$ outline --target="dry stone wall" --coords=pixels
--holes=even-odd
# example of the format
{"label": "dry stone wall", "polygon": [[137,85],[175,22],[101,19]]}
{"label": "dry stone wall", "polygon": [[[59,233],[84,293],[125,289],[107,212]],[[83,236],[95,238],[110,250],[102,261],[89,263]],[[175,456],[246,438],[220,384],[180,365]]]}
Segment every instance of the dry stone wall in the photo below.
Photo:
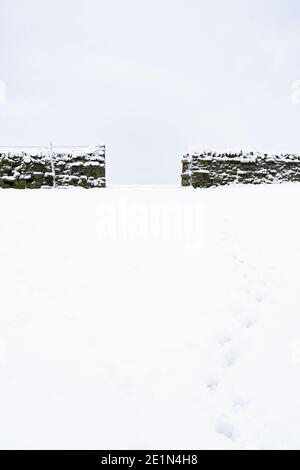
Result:
{"label": "dry stone wall", "polygon": [[183,157],[182,162],[182,186],[191,186],[195,188],[204,188],[216,186],[235,184],[262,184],[281,183],[291,181],[293,182],[300,181],[300,155],[296,154],[272,154],[253,152],[231,152],[221,153],[210,151],[205,151],[197,153],[188,154]]}
{"label": "dry stone wall", "polygon": [[52,153],[49,151],[21,151],[17,152],[11,151],[2,152],[0,148],[0,188],[32,189],[39,188],[77,186],[85,188],[102,188],[106,186],[105,169],[105,146],[101,145],[93,148],[73,151],[55,151]]}

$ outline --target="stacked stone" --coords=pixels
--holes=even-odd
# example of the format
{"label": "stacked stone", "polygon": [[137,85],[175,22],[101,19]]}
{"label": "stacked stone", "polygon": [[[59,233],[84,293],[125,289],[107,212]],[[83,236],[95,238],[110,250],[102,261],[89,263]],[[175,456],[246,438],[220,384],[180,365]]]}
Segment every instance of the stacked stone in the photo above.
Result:
{"label": "stacked stone", "polygon": [[64,152],[62,153],[54,152],[51,156],[50,152],[28,152],[22,151],[17,153],[7,152],[4,153],[0,151],[0,188],[32,189],[39,188],[78,186],[85,188],[102,188],[106,186],[105,169],[105,146],[101,145],[89,150],[73,152]]}
{"label": "stacked stone", "polygon": [[250,152],[235,152],[220,153],[208,151],[185,155],[182,161],[182,186],[191,186],[195,188],[205,188],[213,186],[236,184],[264,184],[300,181],[300,155],[294,154],[266,154]]}

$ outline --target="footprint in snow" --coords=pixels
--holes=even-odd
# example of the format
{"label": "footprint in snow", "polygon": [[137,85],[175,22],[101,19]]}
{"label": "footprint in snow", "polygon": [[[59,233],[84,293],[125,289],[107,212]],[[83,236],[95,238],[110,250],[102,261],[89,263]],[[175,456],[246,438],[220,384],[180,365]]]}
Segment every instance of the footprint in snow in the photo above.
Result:
{"label": "footprint in snow", "polygon": [[241,397],[237,398],[232,401],[232,410],[236,413],[238,413],[247,409],[249,405],[249,402],[243,398]]}
{"label": "footprint in snow", "polygon": [[264,300],[264,296],[261,294],[257,294],[255,297],[255,301],[259,304],[261,304]]}
{"label": "footprint in snow", "polygon": [[255,320],[254,316],[249,315],[242,320],[242,324],[246,329],[250,329],[255,326],[256,322],[256,318]]}
{"label": "footprint in snow", "polygon": [[207,389],[211,390],[209,391],[214,391],[218,388],[219,384],[219,380],[217,378],[213,377],[207,377],[204,382]]}
{"label": "footprint in snow", "polygon": [[229,439],[234,439],[235,431],[234,425],[233,424],[229,419],[225,417],[220,417],[222,418],[217,419],[214,426],[215,432],[224,436]]}
{"label": "footprint in snow", "polygon": [[239,358],[239,354],[236,350],[232,349],[228,351],[227,352],[224,356],[222,367],[225,368],[229,368],[235,365],[237,362]]}
{"label": "footprint in snow", "polygon": [[221,335],[218,340],[218,345],[222,348],[228,344],[232,341],[232,338],[230,334],[229,333],[225,333]]}

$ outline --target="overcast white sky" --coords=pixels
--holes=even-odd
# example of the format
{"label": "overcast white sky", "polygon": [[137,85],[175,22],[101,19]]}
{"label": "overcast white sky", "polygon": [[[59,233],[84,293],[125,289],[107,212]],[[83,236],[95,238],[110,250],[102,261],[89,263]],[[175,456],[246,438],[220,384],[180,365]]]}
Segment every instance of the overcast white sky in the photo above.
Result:
{"label": "overcast white sky", "polygon": [[0,145],[46,145],[51,138],[56,145],[81,145],[105,142],[107,146],[108,179],[112,183],[179,183],[181,154],[191,145],[300,151],[300,106],[293,105],[291,99],[291,83],[300,78],[300,2],[296,0],[44,0],[0,0],[0,79],[7,83],[7,102],[0,106]]}

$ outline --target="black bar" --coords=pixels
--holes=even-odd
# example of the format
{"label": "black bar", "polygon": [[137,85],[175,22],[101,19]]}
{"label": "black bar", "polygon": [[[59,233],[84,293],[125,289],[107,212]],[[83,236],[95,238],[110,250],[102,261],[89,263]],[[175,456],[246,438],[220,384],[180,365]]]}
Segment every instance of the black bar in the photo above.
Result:
{"label": "black bar", "polygon": [[276,457],[276,464],[280,464],[282,459],[283,465],[286,465],[286,456],[278,451],[216,451],[178,450],[134,450],[130,451],[116,450],[93,450],[89,451],[73,450],[51,451],[47,450],[9,451],[0,451],[0,461],[2,469],[5,462],[11,465],[29,465],[32,469],[36,464],[38,468],[43,468],[43,466],[72,465],[89,469],[120,465],[124,468],[149,468],[164,465],[170,467],[185,467],[189,466],[194,467],[210,468],[215,461],[219,459],[225,463],[240,460],[240,465],[245,465],[257,460],[261,463],[269,463]]}

